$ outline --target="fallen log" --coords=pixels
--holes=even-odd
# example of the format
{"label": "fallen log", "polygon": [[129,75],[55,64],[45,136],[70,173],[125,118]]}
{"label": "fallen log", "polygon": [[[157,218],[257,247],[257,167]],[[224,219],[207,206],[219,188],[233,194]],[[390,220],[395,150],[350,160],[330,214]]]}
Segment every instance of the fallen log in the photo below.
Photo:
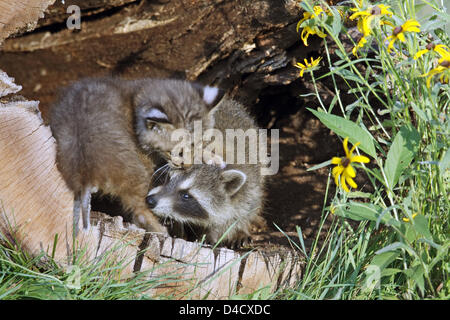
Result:
{"label": "fallen log", "polygon": [[43,12],[47,7],[55,2],[55,0],[38,0],[16,1],[0,0],[0,45],[2,40],[13,34],[33,30],[37,24],[39,18],[43,17]]}

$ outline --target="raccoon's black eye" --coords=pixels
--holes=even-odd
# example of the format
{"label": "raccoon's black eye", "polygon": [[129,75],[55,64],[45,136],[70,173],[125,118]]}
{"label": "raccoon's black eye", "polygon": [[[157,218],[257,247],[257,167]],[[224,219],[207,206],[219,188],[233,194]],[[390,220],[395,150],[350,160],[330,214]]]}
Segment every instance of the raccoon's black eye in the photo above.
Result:
{"label": "raccoon's black eye", "polygon": [[151,130],[156,129],[158,129],[159,128],[157,123],[152,119],[150,118],[146,118],[146,123],[147,129]]}
{"label": "raccoon's black eye", "polygon": [[185,200],[190,200],[192,197],[189,193],[185,192],[180,192],[180,195],[181,199],[187,201]]}

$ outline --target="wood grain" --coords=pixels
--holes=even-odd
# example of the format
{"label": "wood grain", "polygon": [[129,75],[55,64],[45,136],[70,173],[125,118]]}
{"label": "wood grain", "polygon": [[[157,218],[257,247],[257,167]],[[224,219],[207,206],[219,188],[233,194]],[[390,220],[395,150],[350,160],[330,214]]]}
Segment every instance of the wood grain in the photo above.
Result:
{"label": "wood grain", "polygon": [[55,0],[19,0],[15,1],[5,0],[0,0],[0,45],[3,39],[7,38],[10,35],[19,32],[30,31],[35,27],[39,18],[43,17],[43,12],[47,7],[55,2]]}

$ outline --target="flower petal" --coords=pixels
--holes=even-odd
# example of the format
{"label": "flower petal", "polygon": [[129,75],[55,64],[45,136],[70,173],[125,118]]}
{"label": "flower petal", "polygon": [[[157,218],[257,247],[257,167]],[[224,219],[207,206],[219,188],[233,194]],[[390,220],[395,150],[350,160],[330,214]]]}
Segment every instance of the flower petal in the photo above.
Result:
{"label": "flower petal", "polygon": [[346,179],[343,177],[341,177],[341,184],[343,188],[346,192],[349,192],[350,191],[346,183]]}
{"label": "flower petal", "polygon": [[383,4],[379,4],[378,6],[381,10],[381,15],[389,15],[389,16],[393,15],[393,12],[392,12],[388,10],[391,6],[387,6]]}
{"label": "flower petal", "polygon": [[[402,27],[404,31],[415,32],[419,32],[421,31],[417,28],[420,27],[420,23],[416,20],[412,19],[408,19],[402,26]],[[415,31],[416,30],[418,31]]]}
{"label": "flower petal", "polygon": [[331,163],[337,165],[341,164],[342,160],[340,157],[334,157],[331,159]]}
{"label": "flower petal", "polygon": [[328,35],[316,27],[316,33],[319,37],[324,38]]}
{"label": "flower petal", "polygon": [[307,41],[309,36],[311,32],[309,31],[312,30],[308,27],[305,27],[302,31],[301,35],[300,36],[305,46],[308,46],[308,42]]}
{"label": "flower petal", "polygon": [[360,142],[356,142],[358,143],[354,144],[349,153],[350,153],[350,157],[348,158],[351,158],[354,151],[359,144],[360,146]]}
{"label": "flower petal", "polygon": [[[409,222],[411,220],[408,218],[403,218],[402,220],[405,222]],[[412,219],[414,219],[418,214],[419,213],[415,213],[412,215]]]}
{"label": "flower petal", "polygon": [[390,36],[386,38],[386,40],[391,39],[388,45],[388,48],[387,49],[389,53],[392,49],[397,38],[394,36]]}
{"label": "flower petal", "polygon": [[371,24],[372,20],[376,17],[371,15],[372,16],[370,16],[363,18],[363,22],[362,26],[363,34],[365,37],[371,34]]}
{"label": "flower petal", "polygon": [[349,17],[350,20],[354,20],[356,18],[360,16],[370,16],[370,12],[366,11],[360,11],[356,12]]}
{"label": "flower petal", "polygon": [[335,181],[335,183],[338,187],[339,183],[339,177],[343,171],[345,169],[341,166],[336,166],[338,167],[333,168],[332,173],[334,177]]}
{"label": "flower petal", "polygon": [[348,165],[345,169],[343,173],[343,175],[353,178],[356,176],[356,172],[352,166],[350,165]]}
{"label": "flower petal", "polygon": [[414,55],[414,60],[416,60],[421,57],[421,56],[429,51],[428,49],[424,49],[419,51]]}
{"label": "flower petal", "polygon": [[343,142],[343,147],[347,158],[350,158],[348,147],[348,137],[346,137]]}
{"label": "flower petal", "polygon": [[311,17],[311,14],[308,12],[304,12],[303,14],[303,18],[297,23],[296,32],[298,32],[300,27],[303,22]]}
{"label": "flower petal", "polygon": [[358,46],[355,46],[352,50],[352,54],[356,57],[358,58],[358,56],[357,52]]}
{"label": "flower petal", "polygon": [[338,176],[344,171],[344,167],[343,167],[339,165],[335,167],[332,170],[332,174],[334,177]]}
{"label": "flower petal", "polygon": [[357,185],[351,177],[346,176],[345,179],[352,188],[356,189],[357,187]]}
{"label": "flower petal", "polygon": [[435,51],[443,58],[447,60],[450,60],[450,52],[448,51],[449,49],[448,47],[442,44],[439,44],[434,47],[434,51]]}
{"label": "flower petal", "polygon": [[357,156],[353,156],[350,160],[351,164],[352,162],[369,163],[370,161],[370,159],[368,157],[360,155],[355,155]]}

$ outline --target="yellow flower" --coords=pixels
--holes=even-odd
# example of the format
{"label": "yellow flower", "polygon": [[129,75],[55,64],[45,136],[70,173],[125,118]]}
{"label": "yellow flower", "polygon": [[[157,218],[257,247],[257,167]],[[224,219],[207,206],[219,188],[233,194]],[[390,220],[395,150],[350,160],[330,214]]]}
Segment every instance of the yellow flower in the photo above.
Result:
{"label": "yellow flower", "polygon": [[[356,12],[349,17],[350,21],[358,18],[357,25],[358,30],[362,33],[364,37],[365,37],[371,34],[373,28],[372,23],[376,17],[381,24],[383,22],[378,19],[385,15],[392,16],[393,12],[389,11],[390,6],[382,5],[384,4],[380,4],[369,8],[365,10],[361,10],[361,8],[352,8],[351,10]],[[384,21],[383,24],[387,24]]]}
{"label": "yellow flower", "polygon": [[[403,218],[404,223],[405,222],[409,222],[411,220],[408,218]],[[415,213],[412,215],[412,219],[414,219],[418,214],[419,213]]]}
{"label": "yellow flower", "polygon": [[394,45],[395,41],[400,40],[401,42],[405,42],[405,32],[420,32],[419,26],[420,28],[420,26],[419,22],[413,19],[408,19],[403,25],[395,27],[391,36],[387,37],[386,40],[390,40],[389,44],[388,45],[388,51],[389,53],[392,49]]}
{"label": "yellow flower", "polygon": [[321,60],[323,58],[321,57],[314,59],[311,57],[311,62],[307,62],[309,61],[305,58],[304,60],[304,64],[297,62],[295,66],[296,67],[300,69],[300,72],[299,77],[303,77],[304,71],[309,71],[316,67]]}
{"label": "yellow flower", "polygon": [[[315,26],[311,27],[309,26],[305,26],[302,31],[300,36],[305,46],[309,46],[307,41],[309,36],[315,34],[322,38],[326,38],[326,35],[319,27]],[[313,14],[306,12],[303,13],[303,17],[297,24],[296,30],[298,32],[300,28],[302,23],[307,20],[313,19],[321,14],[325,14],[321,6],[314,6],[313,10],[314,12]]]}
{"label": "yellow flower", "polygon": [[[361,6],[358,8],[353,8],[350,10],[357,11],[348,18],[351,20],[358,19],[357,23],[357,27],[359,31],[364,35],[359,41],[357,45],[353,48],[352,52],[354,56],[357,56],[357,50],[363,47],[367,42],[367,37],[373,33],[372,30],[375,26],[377,24],[372,22],[377,21],[378,25],[391,24],[389,21],[381,20],[381,17],[385,15],[392,16],[393,12],[389,11],[390,6],[380,4],[369,8],[365,10],[361,10]],[[359,3],[362,4],[362,2]]]}
{"label": "yellow flower", "polygon": [[358,57],[357,52],[358,49],[364,47],[364,45],[367,43],[367,39],[363,36],[358,42],[356,46],[352,49],[352,52],[355,57]]}
{"label": "yellow flower", "polygon": [[415,54],[414,59],[416,60],[426,53],[430,51],[433,51],[437,53],[442,57],[447,57],[445,56],[450,55],[449,48],[445,45],[441,44],[437,44],[437,45],[431,42],[426,45],[425,49],[420,50]]}
{"label": "yellow flower", "polygon": [[449,57],[439,59],[439,64],[434,68],[427,73],[421,76],[423,77],[427,76],[426,84],[428,88],[430,87],[430,83],[433,76],[437,74],[442,73],[440,77],[440,81],[443,83],[448,83],[449,79],[450,69],[450,54]]}
{"label": "yellow flower", "polygon": [[301,38],[305,46],[308,46],[308,42],[307,41],[309,36],[315,34],[322,38],[326,38],[326,34],[321,31],[318,27],[314,27],[312,28],[308,26],[304,27],[301,34]]}
{"label": "yellow flower", "polygon": [[340,182],[343,188],[347,192],[349,192],[349,187],[348,189],[347,183],[353,188],[357,188],[357,184],[355,183],[353,179],[356,175],[356,171],[354,169],[350,164],[354,162],[366,163],[370,162],[370,159],[364,156],[359,155],[353,156],[353,152],[360,143],[359,141],[352,147],[350,151],[348,149],[348,137],[346,137],[343,142],[343,146],[345,153],[345,157],[341,158],[337,157],[332,157],[331,163],[337,165],[337,166],[333,168],[332,173],[335,180],[336,185],[339,185],[339,176],[340,178]]}

